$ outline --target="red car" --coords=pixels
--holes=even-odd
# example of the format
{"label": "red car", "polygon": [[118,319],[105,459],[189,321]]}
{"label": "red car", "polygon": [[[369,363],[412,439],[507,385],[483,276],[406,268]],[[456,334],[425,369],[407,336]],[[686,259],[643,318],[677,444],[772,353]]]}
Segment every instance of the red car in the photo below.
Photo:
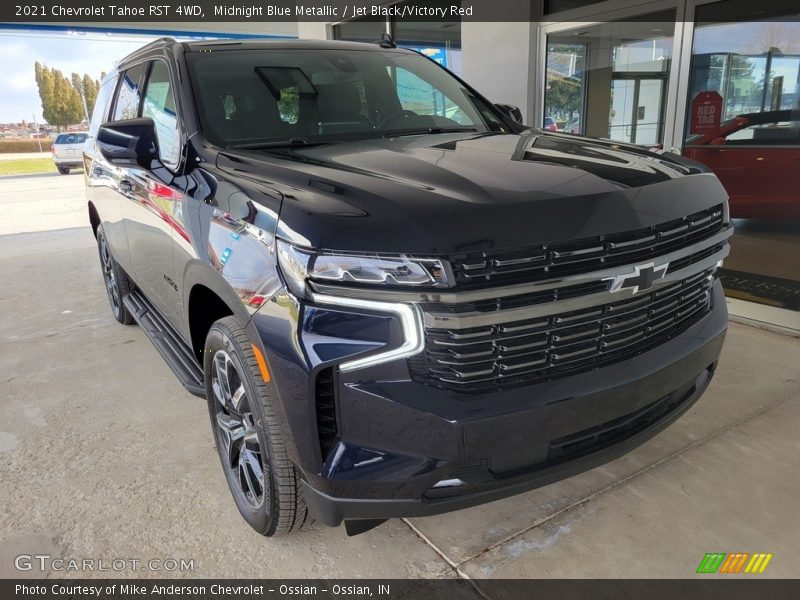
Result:
{"label": "red car", "polygon": [[683,154],[710,167],[721,181],[729,195],[731,216],[735,218],[780,219],[800,219],[800,110],[781,110],[741,115],[722,123],[718,132],[688,138]]}
{"label": "red car", "polygon": [[544,129],[550,131],[557,131],[557,127],[556,123],[553,118],[549,117],[544,117],[543,126]]}

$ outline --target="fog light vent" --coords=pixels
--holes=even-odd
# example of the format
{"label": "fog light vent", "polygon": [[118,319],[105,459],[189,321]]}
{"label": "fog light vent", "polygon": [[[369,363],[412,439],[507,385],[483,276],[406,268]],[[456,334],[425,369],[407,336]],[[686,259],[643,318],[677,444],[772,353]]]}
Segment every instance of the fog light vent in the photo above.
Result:
{"label": "fog light vent", "polygon": [[317,376],[315,397],[316,405],[316,420],[322,460],[324,462],[331,449],[336,445],[338,434],[336,415],[335,380],[333,368],[328,368],[321,371]]}

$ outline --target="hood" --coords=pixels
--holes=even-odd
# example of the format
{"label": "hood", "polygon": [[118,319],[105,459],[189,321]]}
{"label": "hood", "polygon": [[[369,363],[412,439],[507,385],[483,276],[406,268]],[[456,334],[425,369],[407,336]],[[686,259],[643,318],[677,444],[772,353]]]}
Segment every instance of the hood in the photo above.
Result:
{"label": "hood", "polygon": [[432,134],[336,143],[324,146],[275,152],[243,150],[221,152],[217,166],[266,181],[283,195],[277,235],[303,245],[334,250],[428,254],[445,254],[520,247],[639,229],[681,217],[721,203],[726,196],[716,177],[670,159],[630,146],[568,135],[538,132],[522,134]]}

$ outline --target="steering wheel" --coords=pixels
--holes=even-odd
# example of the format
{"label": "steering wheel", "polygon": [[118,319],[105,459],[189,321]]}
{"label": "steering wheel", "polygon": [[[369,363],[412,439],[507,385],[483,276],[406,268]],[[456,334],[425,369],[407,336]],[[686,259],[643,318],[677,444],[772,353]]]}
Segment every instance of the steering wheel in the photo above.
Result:
{"label": "steering wheel", "polygon": [[[378,129],[385,129],[383,128],[391,129],[397,127],[387,127],[387,125],[392,124],[396,124],[393,122],[413,117],[418,117],[419,115],[413,111],[407,110],[402,110],[389,116],[381,121],[378,125]],[[399,121],[396,125],[400,125]]]}

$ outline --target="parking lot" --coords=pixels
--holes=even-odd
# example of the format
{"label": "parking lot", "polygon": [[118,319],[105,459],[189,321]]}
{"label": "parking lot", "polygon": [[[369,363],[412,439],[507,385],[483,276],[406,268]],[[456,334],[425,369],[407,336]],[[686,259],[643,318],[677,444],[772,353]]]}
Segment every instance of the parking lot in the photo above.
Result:
{"label": "parking lot", "polygon": [[[192,577],[630,577],[690,578],[706,552],[769,552],[775,555],[763,577],[800,577],[800,530],[798,461],[800,444],[800,339],[733,323],[716,377],[707,394],[669,429],[622,459],[562,482],[509,499],[439,517],[391,521],[358,537],[348,538],[342,528],[315,527],[292,538],[264,539],[252,531],[237,514],[219,466],[203,401],[186,393],[140,329],[116,324],[107,305],[94,242],[85,212],[82,173],[0,178],[0,376],[0,460],[3,484],[0,488],[0,577],[41,574],[14,570],[13,557],[23,553],[82,558],[192,559],[195,568],[169,575]],[[141,576],[165,575],[146,571]]]}

